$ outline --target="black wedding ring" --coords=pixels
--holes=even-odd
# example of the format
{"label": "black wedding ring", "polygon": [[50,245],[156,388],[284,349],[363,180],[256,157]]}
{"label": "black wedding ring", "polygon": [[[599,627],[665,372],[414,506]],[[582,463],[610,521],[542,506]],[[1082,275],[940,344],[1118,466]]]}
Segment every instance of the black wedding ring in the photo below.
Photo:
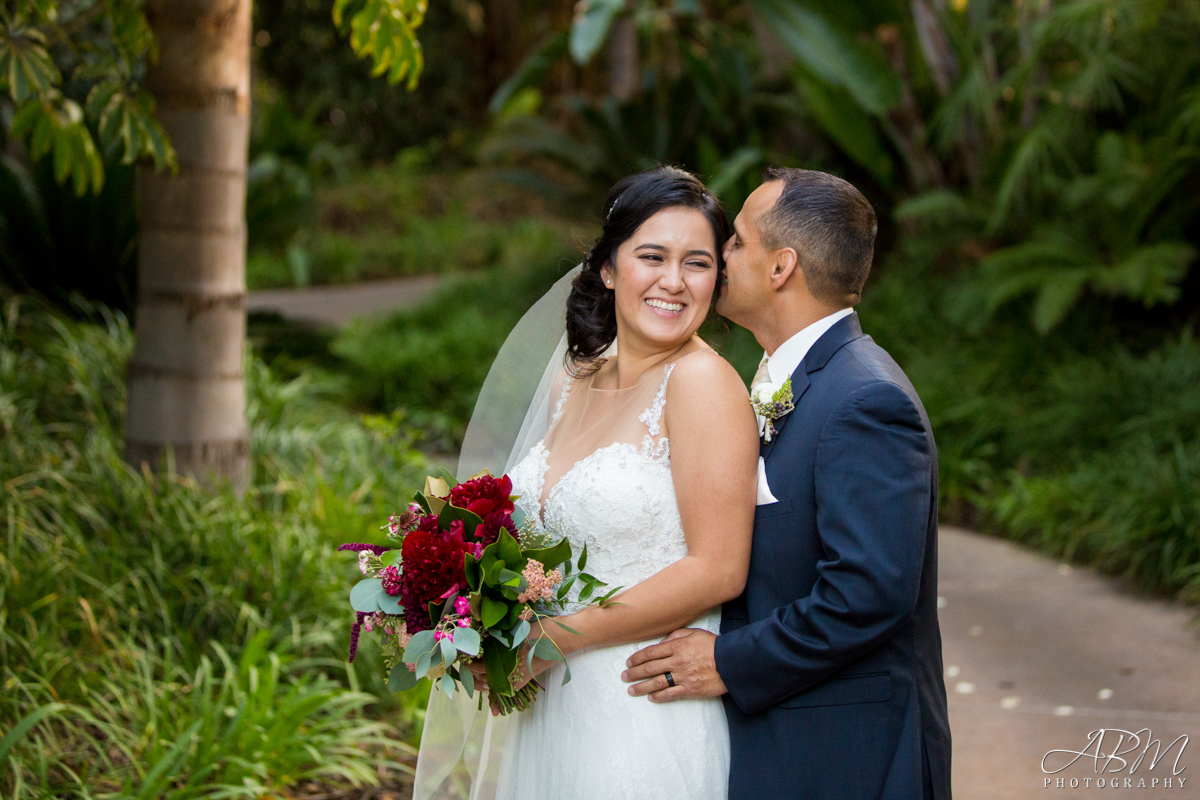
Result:
{"label": "black wedding ring", "polygon": [[668,671],[664,674],[668,685],[668,687],[675,687],[676,684],[670,671]]}

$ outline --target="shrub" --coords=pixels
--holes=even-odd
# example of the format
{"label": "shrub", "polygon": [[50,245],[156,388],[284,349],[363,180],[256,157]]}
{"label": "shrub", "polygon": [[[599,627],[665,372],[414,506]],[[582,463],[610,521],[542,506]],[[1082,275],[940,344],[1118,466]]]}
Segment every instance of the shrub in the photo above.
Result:
{"label": "shrub", "polygon": [[[170,797],[275,795],[303,780],[366,784],[405,768],[398,760],[412,752],[399,740],[403,729],[420,718],[415,693],[398,698],[384,691],[374,654],[366,651],[352,669],[344,663],[349,627],[344,592],[356,568],[333,551],[340,542],[378,536],[377,523],[425,471],[405,427],[386,417],[359,419],[320,400],[318,387],[305,378],[277,383],[260,362],[250,360],[249,417],[253,431],[254,477],[244,497],[201,489],[183,476],[143,474],[121,460],[124,367],[133,340],[125,318],[97,309],[79,309],[101,324],[69,322],[19,298],[7,298],[0,314],[0,485],[4,486],[0,591],[0,727],[11,734],[0,745],[0,795],[7,797]],[[399,712],[398,727],[366,716]]]}

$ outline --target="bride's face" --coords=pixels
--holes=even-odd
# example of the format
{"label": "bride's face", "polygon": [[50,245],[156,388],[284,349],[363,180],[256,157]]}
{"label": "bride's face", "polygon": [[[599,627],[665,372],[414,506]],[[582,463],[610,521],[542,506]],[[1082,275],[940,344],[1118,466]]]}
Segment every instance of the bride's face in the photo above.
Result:
{"label": "bride's face", "polygon": [[702,211],[686,208],[671,208],[662,210],[646,220],[633,235],[618,247],[614,265],[608,265],[601,273],[608,287],[615,292],[616,313],[619,333],[632,334],[650,344],[665,347],[681,344],[693,335],[707,316],[713,297],[717,276],[717,246],[712,227]]}

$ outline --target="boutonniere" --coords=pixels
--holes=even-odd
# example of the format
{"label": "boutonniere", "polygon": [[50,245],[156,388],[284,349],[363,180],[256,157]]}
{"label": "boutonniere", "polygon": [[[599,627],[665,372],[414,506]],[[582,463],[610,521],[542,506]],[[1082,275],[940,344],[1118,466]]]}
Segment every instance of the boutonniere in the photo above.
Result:
{"label": "boutonniere", "polygon": [[776,385],[769,382],[758,385],[751,397],[751,404],[758,420],[760,437],[768,444],[777,432],[775,422],[793,411],[795,407],[790,377],[781,385]]}

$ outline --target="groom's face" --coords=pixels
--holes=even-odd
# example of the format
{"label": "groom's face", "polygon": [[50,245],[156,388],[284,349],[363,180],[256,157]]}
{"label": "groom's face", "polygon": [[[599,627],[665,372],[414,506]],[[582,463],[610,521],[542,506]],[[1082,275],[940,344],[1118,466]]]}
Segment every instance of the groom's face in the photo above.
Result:
{"label": "groom's face", "polygon": [[770,272],[775,252],[764,247],[758,225],[762,215],[773,208],[782,193],[784,185],[782,181],[771,181],[761,185],[748,197],[734,223],[735,234],[725,243],[723,253],[726,264],[726,283],[718,298],[716,309],[721,315],[749,329],[756,313],[761,313],[771,290]]}

